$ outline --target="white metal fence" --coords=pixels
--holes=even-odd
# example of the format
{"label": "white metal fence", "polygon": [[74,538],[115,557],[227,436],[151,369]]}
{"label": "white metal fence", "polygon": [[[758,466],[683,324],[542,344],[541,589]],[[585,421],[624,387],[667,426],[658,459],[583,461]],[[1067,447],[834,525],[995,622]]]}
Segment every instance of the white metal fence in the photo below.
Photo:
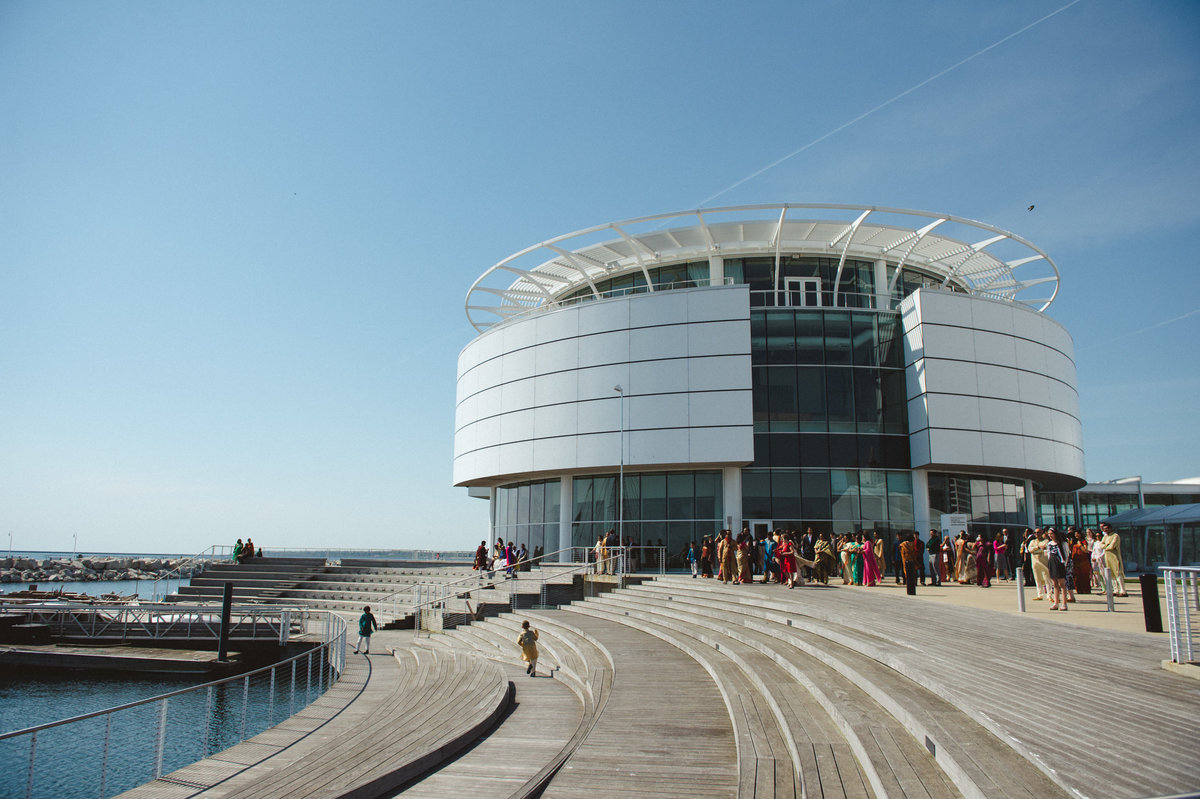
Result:
{"label": "white metal fence", "polygon": [[320,636],[320,645],[304,654],[241,675],[46,724],[0,734],[0,769],[4,770],[2,795],[30,799],[45,797],[94,796],[105,797],[128,790],[236,744],[263,731],[309,705],[335,682],[345,667],[347,624],[340,616],[322,611],[291,611],[292,619]]}
{"label": "white metal fence", "polygon": [[1200,568],[1172,566],[1163,568],[1171,654],[1171,660],[1177,663],[1193,663],[1200,652],[1200,643],[1197,639],[1200,632]]}
{"label": "white metal fence", "polygon": [[[60,638],[119,640],[123,642],[150,642],[174,639],[205,642],[219,638],[221,623],[221,607],[211,605],[120,605],[106,606],[67,604],[17,604],[0,602],[0,607],[7,616],[22,617],[23,624],[41,627],[46,634]],[[315,618],[309,610],[273,606],[234,606],[231,612],[229,634],[234,639],[276,640],[283,646],[294,635],[309,632]]]}

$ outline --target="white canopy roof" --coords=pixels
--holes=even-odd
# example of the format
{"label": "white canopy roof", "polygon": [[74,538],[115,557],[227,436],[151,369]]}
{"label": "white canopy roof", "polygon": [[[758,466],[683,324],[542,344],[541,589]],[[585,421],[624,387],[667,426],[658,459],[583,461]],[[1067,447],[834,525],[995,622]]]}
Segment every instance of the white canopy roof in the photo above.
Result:
{"label": "white canopy roof", "polygon": [[[649,278],[649,270],[674,263],[719,257],[774,256],[777,266],[781,257],[798,254],[839,258],[838,285],[846,259],[885,260],[890,264],[942,278],[942,283],[982,297],[1022,303],[1044,312],[1058,293],[1059,270],[1041,249],[1010,232],[983,223],[946,214],[874,206],[790,203],[704,209],[656,215],[595,226],[540,242],[500,261],[478,278],[468,292],[465,305],[469,322],[480,331],[514,316],[556,306],[565,298],[587,287],[598,298],[596,282],[637,271]],[[1025,296],[1033,287],[1039,287],[1037,297]]]}

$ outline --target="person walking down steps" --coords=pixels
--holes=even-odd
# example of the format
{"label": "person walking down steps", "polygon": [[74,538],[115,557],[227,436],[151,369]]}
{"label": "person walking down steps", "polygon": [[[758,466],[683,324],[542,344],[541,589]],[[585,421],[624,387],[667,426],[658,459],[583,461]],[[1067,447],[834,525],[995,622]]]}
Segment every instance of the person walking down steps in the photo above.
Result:
{"label": "person walking down steps", "polygon": [[528,663],[526,671],[532,677],[536,676],[536,666],[539,654],[536,643],[538,639],[538,631],[530,627],[530,622],[527,620],[522,622],[522,631],[517,640],[518,645],[522,648],[522,659]]}
{"label": "person walking down steps", "polygon": [[359,620],[359,638],[354,653],[359,653],[360,648],[363,649],[364,654],[369,654],[370,638],[374,630],[378,629],[377,621],[371,612],[370,606],[364,606],[362,615]]}

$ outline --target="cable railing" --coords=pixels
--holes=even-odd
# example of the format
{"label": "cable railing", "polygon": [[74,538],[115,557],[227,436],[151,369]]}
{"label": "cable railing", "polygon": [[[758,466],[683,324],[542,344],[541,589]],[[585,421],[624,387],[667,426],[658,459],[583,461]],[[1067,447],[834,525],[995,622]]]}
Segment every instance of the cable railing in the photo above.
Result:
{"label": "cable railing", "polygon": [[322,611],[302,611],[303,621],[321,634],[319,645],[295,657],[236,676],[45,724],[0,734],[0,768],[4,769],[7,796],[37,799],[41,797],[112,796],[162,776],[257,735],[312,703],[334,683],[345,668],[347,624],[339,615]]}
{"label": "cable railing", "polygon": [[[1164,576],[1171,658],[1175,663],[1195,663],[1200,650],[1200,567],[1167,566],[1161,568]],[[1193,618],[1198,626],[1193,630]]]}

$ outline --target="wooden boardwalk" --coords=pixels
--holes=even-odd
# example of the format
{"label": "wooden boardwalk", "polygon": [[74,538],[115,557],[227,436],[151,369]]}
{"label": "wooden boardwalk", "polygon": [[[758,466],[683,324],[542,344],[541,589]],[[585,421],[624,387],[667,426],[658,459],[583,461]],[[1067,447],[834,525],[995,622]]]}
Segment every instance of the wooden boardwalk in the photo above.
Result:
{"label": "wooden boardwalk", "polygon": [[612,622],[559,611],[571,626],[602,642],[613,658],[614,675],[612,692],[601,716],[585,740],[550,783],[544,794],[547,799],[595,799],[599,797],[729,797],[737,794],[736,752],[729,718],[715,683],[691,657],[658,639]]}

